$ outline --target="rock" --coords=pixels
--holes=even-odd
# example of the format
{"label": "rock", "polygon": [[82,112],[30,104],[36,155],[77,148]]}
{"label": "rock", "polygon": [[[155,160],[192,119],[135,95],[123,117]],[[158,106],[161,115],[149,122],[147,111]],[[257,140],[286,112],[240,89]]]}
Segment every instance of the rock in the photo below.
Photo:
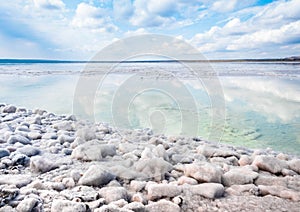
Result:
{"label": "rock", "polygon": [[63,134],[59,136],[58,139],[60,142],[62,144],[66,142],[68,143],[72,143],[75,139],[76,138],[68,135]]}
{"label": "rock", "polygon": [[73,123],[72,121],[60,121],[60,122],[53,124],[53,128],[57,130],[73,131],[74,130]]}
{"label": "rock", "polygon": [[138,192],[138,193],[133,194],[131,200],[132,202],[136,202],[145,203],[147,202],[147,200],[142,193]]}
{"label": "rock", "polygon": [[15,106],[11,105],[8,105],[4,107],[3,106],[2,111],[4,113],[15,113],[17,109]]}
{"label": "rock", "polygon": [[254,180],[258,177],[259,173],[255,172],[248,168],[246,168],[242,167],[244,168],[236,168],[232,169],[224,174],[222,177],[222,182],[225,186],[238,185],[248,184],[252,184]]}
{"label": "rock", "polygon": [[290,199],[294,201],[300,201],[300,193],[284,187],[280,186],[269,186],[259,185],[258,187],[262,196],[268,195],[269,194],[271,195],[280,197],[286,199]]}
{"label": "rock", "polygon": [[73,188],[75,185],[75,180],[74,182],[73,178],[64,178],[62,181],[62,182],[64,186],[64,187],[69,188]]}
{"label": "rock", "polygon": [[282,170],[281,172],[283,176],[293,176],[298,174],[294,171],[289,169],[284,169],[286,168],[282,169]]}
{"label": "rock", "polygon": [[240,196],[244,194],[242,193],[247,193],[252,194],[256,196],[260,195],[258,187],[253,184],[246,184],[244,185],[233,185],[226,189],[226,193],[230,194],[231,195],[235,195]]}
{"label": "rock", "polygon": [[197,180],[196,180],[193,178],[188,177],[184,176],[181,176],[178,180],[178,184],[181,185],[185,184],[196,185],[198,184]]}
{"label": "rock", "polygon": [[35,117],[29,117],[25,120],[30,124],[34,124],[41,125],[42,124],[40,115],[36,115]]}
{"label": "rock", "polygon": [[78,182],[81,177],[81,176],[80,172],[76,170],[72,170],[70,173],[70,177],[76,182]]}
{"label": "rock", "polygon": [[122,165],[115,165],[109,168],[110,172],[117,176],[119,178],[123,180],[132,180],[136,179],[143,180],[147,179],[147,176],[144,174],[140,172],[137,172],[134,167],[130,166],[128,167],[127,165],[126,167]]}
{"label": "rock", "polygon": [[53,162],[47,159],[40,156],[35,156],[31,158],[30,163],[30,168],[32,172],[43,173],[47,172],[56,168],[57,168],[57,165]]}
{"label": "rock", "polygon": [[82,144],[76,147],[72,152],[72,157],[80,160],[89,161],[98,161],[108,156],[112,156],[116,155],[116,148],[114,145],[110,144],[99,144],[97,140],[92,140],[92,141]]}
{"label": "rock", "polygon": [[76,202],[65,200],[60,200],[54,199],[51,208],[51,212],[82,212],[86,212],[88,208],[86,207],[88,206],[83,203]]}
{"label": "rock", "polygon": [[30,145],[26,145],[26,146],[19,148],[17,151],[29,157],[34,156],[40,154],[40,150],[37,148]]}
{"label": "rock", "polygon": [[226,148],[217,148],[206,145],[201,146],[197,147],[197,151],[198,153],[203,155],[207,157],[226,157],[235,156],[236,158],[240,158],[240,155],[236,152]]}
{"label": "rock", "polygon": [[122,208],[129,203],[123,199],[118,199],[120,200],[113,201],[108,204],[111,205],[115,205],[120,208]]}
{"label": "rock", "polygon": [[252,164],[253,165],[257,166],[259,169],[267,171],[274,174],[279,173],[281,172],[283,168],[287,168],[287,166],[286,162],[276,158],[275,157],[258,155],[259,156],[256,156]]}
{"label": "rock", "polygon": [[128,204],[123,207],[123,209],[132,210],[130,211],[139,212],[145,212],[145,207],[142,203],[138,202],[132,202]]}
{"label": "rock", "polygon": [[204,184],[194,185],[186,187],[186,195],[200,195],[204,197],[212,199],[222,197],[224,194],[224,187],[222,184],[216,183],[202,183]]}
{"label": "rock", "polygon": [[163,197],[174,197],[180,194],[182,191],[181,187],[176,185],[162,184],[151,184],[153,185],[149,185],[147,189],[148,191],[148,197],[150,200],[154,200]]}
{"label": "rock", "polygon": [[130,182],[130,186],[131,190],[136,191],[134,192],[138,192],[144,189],[146,185],[147,182],[145,181],[141,181],[133,180]]}
{"label": "rock", "polygon": [[41,205],[39,205],[39,201],[37,199],[33,198],[29,198],[25,199],[18,204],[17,208],[16,208],[18,212],[22,212],[37,211],[42,211]]}
{"label": "rock", "polygon": [[108,203],[119,200],[124,199],[122,200],[128,201],[128,194],[126,189],[122,187],[103,187],[105,188],[101,188],[99,191],[100,196],[104,198],[106,201]]}
{"label": "rock", "polygon": [[147,176],[148,180],[149,179],[153,178],[157,180],[161,180],[164,179],[164,175],[168,172],[173,169],[173,166],[169,163],[160,158],[152,158],[150,159],[141,159],[135,163],[134,164],[136,171],[140,172]]}
{"label": "rock", "polygon": [[176,204],[172,203],[174,202],[169,201],[162,199],[164,200],[160,200],[160,201],[148,204],[145,208],[147,212],[158,212],[156,211],[165,212],[180,212],[180,207]]}
{"label": "rock", "polygon": [[51,132],[47,133],[45,133],[42,137],[42,139],[48,139],[46,140],[53,139],[57,139],[58,137],[59,136],[55,133],[53,132],[49,133]]}
{"label": "rock", "polygon": [[287,187],[287,178],[279,177],[275,177],[269,176],[259,175],[257,179],[256,179],[254,183],[256,184],[254,185],[270,185]]}
{"label": "rock", "polygon": [[10,152],[8,150],[1,148],[0,149],[0,160],[2,158],[10,155]]}
{"label": "rock", "polygon": [[12,144],[14,144],[18,142],[25,145],[30,144],[31,144],[31,141],[27,138],[21,135],[11,135],[7,141],[7,143]]}
{"label": "rock", "polygon": [[95,128],[91,127],[92,128],[87,127],[83,127],[83,128],[77,130],[75,134],[77,138],[78,137],[79,137],[86,141],[90,141],[91,140],[96,139],[96,132]]}
{"label": "rock", "polygon": [[42,138],[42,135],[38,132],[32,131],[27,134],[28,138],[33,139],[31,140],[36,140]]}
{"label": "rock", "polygon": [[220,167],[214,165],[207,162],[197,162],[199,163],[187,164],[184,167],[184,172],[185,176],[191,177],[199,181],[200,182],[210,182],[221,183],[222,175],[223,173]]}
{"label": "rock", "polygon": [[102,166],[96,165],[92,165],[84,174],[79,180],[78,184],[82,185],[93,186],[100,186],[104,185],[108,183],[116,177],[112,174],[106,171]]}
{"label": "rock", "polygon": [[28,166],[29,162],[30,162],[30,158],[24,154],[18,153],[19,152],[15,152],[11,154],[10,157],[13,165],[17,165]]}
{"label": "rock", "polygon": [[294,159],[290,161],[288,161],[288,165],[290,169],[298,173],[299,175],[300,173],[300,159]]}
{"label": "rock", "polygon": [[246,155],[241,155],[241,156],[238,162],[239,165],[242,166],[250,165],[252,162],[252,160],[250,156]]}
{"label": "rock", "polygon": [[99,195],[98,191],[96,191],[93,187],[85,186],[78,186],[76,187],[75,187],[70,190],[71,189],[66,189],[60,192],[60,194],[67,198],[69,200],[73,200],[79,197],[81,201],[86,202],[97,201],[95,200],[99,199]]}
{"label": "rock", "polygon": [[14,175],[8,174],[6,175],[0,175],[0,185],[6,184],[13,185],[14,185],[19,188],[27,185],[32,181],[32,177],[29,175],[25,175],[19,174],[21,175]]}

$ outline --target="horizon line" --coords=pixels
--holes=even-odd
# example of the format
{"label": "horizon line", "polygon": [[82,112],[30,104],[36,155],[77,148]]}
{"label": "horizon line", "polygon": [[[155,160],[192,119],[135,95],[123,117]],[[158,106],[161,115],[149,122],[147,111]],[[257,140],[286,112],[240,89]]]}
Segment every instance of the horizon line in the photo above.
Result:
{"label": "horizon line", "polygon": [[299,62],[300,60],[300,56],[290,56],[292,57],[278,58],[271,58],[251,59],[247,58],[239,59],[218,59],[196,60],[182,60],[178,59],[178,60],[173,59],[159,60],[154,59],[152,60],[128,60],[124,61],[108,60],[103,61],[99,60],[95,61],[83,60],[74,60],[66,59],[68,60],[52,59],[47,59],[29,58],[25,59],[17,58],[0,58],[0,63],[29,63],[27,62],[36,63],[149,63],[170,62],[281,62]]}

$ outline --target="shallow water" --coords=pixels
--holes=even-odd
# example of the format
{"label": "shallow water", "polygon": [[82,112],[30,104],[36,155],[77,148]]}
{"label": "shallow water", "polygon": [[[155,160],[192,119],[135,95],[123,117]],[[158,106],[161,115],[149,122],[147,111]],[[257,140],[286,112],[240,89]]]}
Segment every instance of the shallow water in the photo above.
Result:
{"label": "shallow water", "polygon": [[[164,133],[170,135],[186,134],[193,136],[197,135],[206,139],[210,139],[241,146],[256,148],[263,148],[270,147],[275,150],[300,155],[300,63],[281,63],[227,62],[225,63],[196,63],[190,64],[168,63],[137,63],[113,64],[92,64],[87,68],[83,63],[65,64],[40,64],[36,63],[0,64],[0,101],[29,108],[41,108],[60,114],[68,114],[73,112],[78,116],[104,122],[108,122],[118,127],[129,128],[152,127],[156,133]],[[77,86],[81,79],[85,82],[84,87]]]}

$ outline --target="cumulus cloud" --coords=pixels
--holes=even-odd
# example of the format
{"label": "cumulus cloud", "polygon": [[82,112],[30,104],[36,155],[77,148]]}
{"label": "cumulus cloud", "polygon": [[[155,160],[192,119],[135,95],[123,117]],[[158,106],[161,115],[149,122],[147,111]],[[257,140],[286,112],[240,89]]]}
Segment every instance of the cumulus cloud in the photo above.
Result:
{"label": "cumulus cloud", "polygon": [[134,5],[134,14],[132,18],[130,19],[130,23],[135,26],[150,27],[155,27],[165,25],[173,20],[174,21],[176,20],[175,19],[172,15],[172,11],[165,5],[169,5],[170,0],[165,0],[159,1],[162,3],[158,3],[158,1],[154,2],[153,0],[147,1],[149,0],[136,0],[133,5]]}
{"label": "cumulus cloud", "polygon": [[72,26],[80,28],[87,28],[101,32],[113,32],[117,30],[119,28],[113,24],[111,19],[108,15],[107,11],[103,8],[99,8],[85,3],[80,3],[77,7],[74,18],[73,19],[71,23]]}
{"label": "cumulus cloud", "polygon": [[33,0],[34,5],[38,8],[47,9],[53,10],[62,9],[66,6],[65,5],[62,0]]}
{"label": "cumulus cloud", "polygon": [[[236,14],[232,12],[232,16],[239,15],[252,15],[249,19],[243,20],[237,17],[227,20],[224,26],[213,26],[205,32],[196,34],[190,41],[194,45],[198,47],[200,51],[204,53],[211,52],[228,52],[246,50],[260,50],[262,54],[264,50],[268,52],[270,47],[277,48],[281,48],[286,47],[286,53],[288,49],[287,46],[298,43],[300,42],[300,23],[299,19],[300,15],[300,2],[296,0],[287,1],[283,1],[272,3],[265,6],[255,8],[256,12],[258,8],[261,11],[252,16],[253,11],[240,11]],[[291,13],[286,12],[291,10]]]}
{"label": "cumulus cloud", "polygon": [[132,16],[134,8],[131,2],[131,0],[114,0],[113,3],[113,7],[114,17],[121,20],[123,19],[127,19]]}

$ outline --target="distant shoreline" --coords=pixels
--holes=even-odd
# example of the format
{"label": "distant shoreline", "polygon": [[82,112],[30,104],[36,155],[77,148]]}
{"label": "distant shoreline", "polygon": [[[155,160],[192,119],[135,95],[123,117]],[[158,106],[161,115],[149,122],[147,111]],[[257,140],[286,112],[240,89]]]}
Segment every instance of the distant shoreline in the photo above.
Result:
{"label": "distant shoreline", "polygon": [[271,59],[223,59],[203,60],[141,60],[121,61],[96,61],[76,60],[61,60],[41,59],[0,59],[0,64],[21,63],[72,63],[160,63],[181,62],[212,62],[216,63],[221,62],[300,62],[300,56],[298,57],[279,58]]}

